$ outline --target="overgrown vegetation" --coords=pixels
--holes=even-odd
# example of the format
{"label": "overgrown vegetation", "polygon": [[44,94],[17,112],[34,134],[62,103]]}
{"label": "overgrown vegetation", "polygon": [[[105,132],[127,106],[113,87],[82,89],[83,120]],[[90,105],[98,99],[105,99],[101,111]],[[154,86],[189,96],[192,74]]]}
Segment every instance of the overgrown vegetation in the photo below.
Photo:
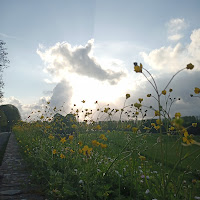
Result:
{"label": "overgrown vegetation", "polygon": [[[96,101],[97,110],[93,111],[83,107],[79,109],[74,105],[72,112],[64,117],[56,113],[63,110],[55,107],[52,111],[48,101],[44,111],[38,111],[40,121],[21,122],[13,128],[22,151],[26,160],[32,170],[32,179],[43,187],[43,189],[50,199],[136,199],[140,200],[145,199],[181,199],[185,200],[200,199],[200,158],[200,138],[191,134],[192,132],[200,127],[198,120],[185,124],[180,112],[176,112],[175,116],[169,115],[174,101],[169,97],[174,90],[168,87],[174,77],[173,77],[162,91],[158,91],[157,85],[151,74],[140,64],[134,63],[134,69],[136,73],[141,73],[145,76],[156,92],[156,97],[151,94],[147,94],[147,98],[154,98],[157,103],[157,108],[143,106],[143,99],[139,98],[137,102],[127,105],[130,94],[126,94],[125,98],[124,107],[120,109],[112,109],[108,105],[102,106]],[[147,116],[147,109],[153,110],[154,116],[152,120],[145,120]],[[189,63],[186,67],[175,74],[176,75],[184,70],[192,70],[194,66]],[[199,97],[200,92],[200,88],[194,88],[195,97]],[[113,122],[112,118],[118,114],[119,118],[119,122]],[[127,116],[127,121],[121,121],[123,115]],[[102,122],[101,118],[105,116],[109,120]],[[84,105],[85,100],[81,101]],[[79,119],[83,116],[82,121]]]}

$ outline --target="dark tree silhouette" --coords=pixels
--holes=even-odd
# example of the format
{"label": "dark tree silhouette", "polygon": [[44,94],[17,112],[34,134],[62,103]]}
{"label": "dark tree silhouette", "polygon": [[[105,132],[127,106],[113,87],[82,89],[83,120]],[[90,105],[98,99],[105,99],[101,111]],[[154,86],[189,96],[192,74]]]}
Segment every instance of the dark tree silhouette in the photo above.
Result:
{"label": "dark tree silhouette", "polygon": [[5,115],[7,119],[7,124],[5,132],[6,131],[11,131],[14,124],[18,122],[20,119],[21,121],[21,117],[19,111],[14,105],[8,104],[6,105],[2,105],[0,106],[0,110],[3,111],[3,112]]}
{"label": "dark tree silhouette", "polygon": [[9,62],[10,62],[7,57],[7,50],[4,46],[6,43],[4,41],[0,40],[0,101],[2,100],[3,94],[2,89],[4,85],[4,83],[2,77],[3,70],[8,67]]}

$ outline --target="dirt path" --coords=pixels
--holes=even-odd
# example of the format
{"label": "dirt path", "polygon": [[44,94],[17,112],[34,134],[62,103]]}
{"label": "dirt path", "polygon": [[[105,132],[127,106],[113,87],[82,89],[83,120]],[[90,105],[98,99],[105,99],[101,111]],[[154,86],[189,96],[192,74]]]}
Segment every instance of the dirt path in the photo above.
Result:
{"label": "dirt path", "polygon": [[2,164],[2,166],[0,166],[0,200],[6,200],[10,199],[15,200],[42,200],[46,199],[42,195],[37,193],[38,189],[37,191],[30,183],[29,177],[30,177],[29,173],[27,171],[26,166],[19,152],[19,148],[17,142],[13,133],[11,133],[4,157]]}

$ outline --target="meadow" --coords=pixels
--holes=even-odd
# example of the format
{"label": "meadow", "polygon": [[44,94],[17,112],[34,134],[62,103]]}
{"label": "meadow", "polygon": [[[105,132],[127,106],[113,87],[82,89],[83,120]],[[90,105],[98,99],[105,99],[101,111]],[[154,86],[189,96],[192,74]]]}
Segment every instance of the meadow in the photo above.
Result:
{"label": "meadow", "polygon": [[[200,125],[195,122],[188,127],[183,127],[183,120],[180,113],[176,112],[175,116],[170,116],[170,112],[173,102],[170,97],[173,90],[168,87],[174,77],[169,82],[163,90],[159,92],[155,81],[151,74],[140,64],[134,63],[134,69],[136,73],[142,73],[147,79],[154,89],[157,95],[147,94],[147,98],[154,98],[157,102],[157,108],[149,107],[154,113],[153,121],[146,126],[146,107],[142,104],[143,99],[139,97],[137,102],[127,106],[126,101],[130,98],[130,94],[125,95],[124,107],[120,109],[112,109],[108,105],[100,107],[96,101],[97,109],[94,111],[84,108],[78,109],[75,104],[71,112],[65,116],[58,114],[63,108],[51,108],[48,101],[44,111],[37,111],[40,120],[31,120],[31,115],[28,122],[20,122],[12,129],[21,147],[21,151],[31,170],[33,182],[41,185],[41,191],[36,191],[46,194],[49,199],[136,199],[140,200],[181,199],[185,200],[200,199],[200,136],[194,136],[188,132],[190,127],[196,128]],[[176,75],[183,70],[192,70],[194,66],[189,63],[186,67],[175,74]],[[195,87],[193,97],[199,97],[200,89]],[[119,114],[119,121],[112,121],[112,117]],[[162,105],[161,96],[166,96],[164,104],[166,109]],[[101,121],[101,116],[107,116],[108,121]],[[123,115],[127,115],[128,120],[124,121],[121,120]],[[130,110],[133,115],[131,119],[129,115]],[[80,120],[80,115],[85,116]],[[86,103],[83,99],[82,104]]]}

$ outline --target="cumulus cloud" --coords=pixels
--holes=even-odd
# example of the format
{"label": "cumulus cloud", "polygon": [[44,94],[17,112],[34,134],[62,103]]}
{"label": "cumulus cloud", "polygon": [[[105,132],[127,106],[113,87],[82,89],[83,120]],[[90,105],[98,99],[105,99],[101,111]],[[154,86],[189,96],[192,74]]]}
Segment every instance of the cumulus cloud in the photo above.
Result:
{"label": "cumulus cloud", "polygon": [[199,54],[200,56],[200,29],[199,29],[192,31],[191,38],[190,36],[191,41],[189,45],[184,45],[180,43],[176,44],[174,47],[170,46],[166,47],[162,47],[158,49],[152,50],[150,53],[142,52],[140,54],[144,60],[145,63],[149,65],[155,70],[162,70],[162,71],[170,73],[171,72],[175,72],[180,69],[184,67],[189,63],[193,63],[196,67],[196,69],[199,69],[200,59]]}
{"label": "cumulus cloud", "polygon": [[102,81],[109,81],[111,85],[112,84],[117,84],[117,83],[120,79],[126,75],[123,71],[115,71],[107,69],[107,70],[103,69],[103,67],[98,63],[96,59],[93,55],[93,49],[94,41],[93,39],[88,41],[88,43],[84,46],[76,46],[72,47],[69,43],[65,42],[62,43],[58,43],[54,46],[50,48],[43,51],[40,49],[37,50],[37,52],[41,58],[46,64],[47,66],[45,70],[49,73],[54,77],[61,77],[61,79],[64,79],[63,75],[67,73],[75,73],[80,75],[89,77]]}
{"label": "cumulus cloud", "polygon": [[176,18],[175,19],[171,19],[167,24],[168,30],[168,35],[169,33],[168,39],[172,41],[176,41],[180,40],[183,36],[184,35],[180,32],[183,31],[187,26],[187,24],[186,24],[184,19]]}

